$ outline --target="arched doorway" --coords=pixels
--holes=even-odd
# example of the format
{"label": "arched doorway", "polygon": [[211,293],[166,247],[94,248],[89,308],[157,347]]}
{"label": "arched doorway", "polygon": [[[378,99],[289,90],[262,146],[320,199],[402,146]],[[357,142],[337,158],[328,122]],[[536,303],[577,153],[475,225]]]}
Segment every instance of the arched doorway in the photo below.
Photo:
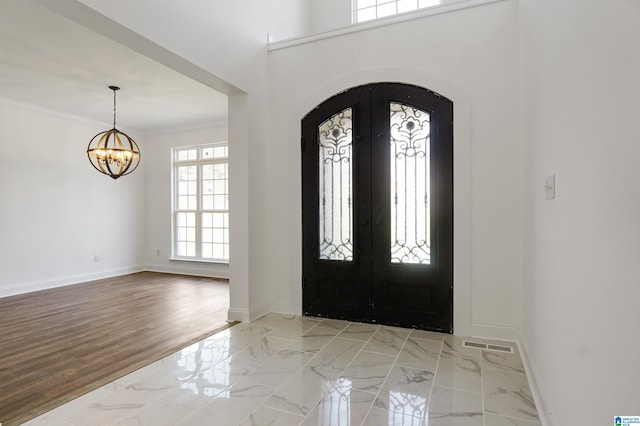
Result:
{"label": "arched doorway", "polygon": [[377,83],[350,89],[328,99],[302,119],[303,300],[304,314],[412,327],[449,332],[453,331],[453,138],[452,131],[453,105],[451,101],[427,89],[399,83]]}

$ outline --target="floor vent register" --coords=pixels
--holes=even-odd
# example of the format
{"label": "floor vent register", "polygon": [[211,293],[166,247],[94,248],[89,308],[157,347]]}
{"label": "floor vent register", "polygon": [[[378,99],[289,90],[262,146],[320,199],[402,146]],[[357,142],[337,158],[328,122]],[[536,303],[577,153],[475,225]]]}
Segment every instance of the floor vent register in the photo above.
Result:
{"label": "floor vent register", "polygon": [[463,343],[463,347],[470,348],[486,350],[507,353],[514,353],[513,347],[505,345],[500,345],[469,341],[465,340]]}

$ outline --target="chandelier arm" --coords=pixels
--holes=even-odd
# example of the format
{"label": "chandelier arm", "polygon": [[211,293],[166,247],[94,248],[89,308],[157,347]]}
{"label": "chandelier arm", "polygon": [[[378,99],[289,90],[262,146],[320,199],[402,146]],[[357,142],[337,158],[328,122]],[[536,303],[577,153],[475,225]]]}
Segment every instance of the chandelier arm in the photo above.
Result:
{"label": "chandelier arm", "polygon": [[[129,150],[133,156],[126,161],[126,167],[122,170],[120,174],[122,175],[126,174],[131,166],[135,160],[135,156],[136,152],[139,157],[139,148],[136,142],[126,134],[122,132],[119,132],[125,136],[129,143]],[[136,166],[131,171],[131,172],[136,169],[139,163],[139,158],[136,162]]]}
{"label": "chandelier arm", "polygon": [[119,135],[120,132],[116,130],[116,132],[113,132],[114,139],[112,140],[114,141],[113,146],[121,149],[125,149],[121,139]]}
{"label": "chandelier arm", "polygon": [[[113,162],[109,161],[105,161],[104,163],[106,167],[107,171],[106,175],[107,174],[113,178],[115,179],[118,178],[113,176],[119,176],[119,174],[115,174],[111,169],[110,164]],[[110,132],[108,132],[107,137],[105,143],[105,147],[108,147],[109,141],[110,136],[111,138],[112,133]]]}

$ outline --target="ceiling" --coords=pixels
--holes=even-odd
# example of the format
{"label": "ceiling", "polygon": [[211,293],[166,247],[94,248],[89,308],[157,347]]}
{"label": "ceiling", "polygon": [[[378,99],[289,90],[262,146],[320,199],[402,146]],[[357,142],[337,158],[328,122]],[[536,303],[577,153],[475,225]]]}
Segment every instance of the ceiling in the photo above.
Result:
{"label": "ceiling", "polygon": [[122,89],[117,93],[117,127],[122,130],[133,129],[143,131],[152,131],[170,128],[222,122],[227,121],[227,97],[208,87],[35,3],[31,0],[0,0],[0,97],[104,123],[111,123],[113,118],[113,92],[107,87],[114,84]]}

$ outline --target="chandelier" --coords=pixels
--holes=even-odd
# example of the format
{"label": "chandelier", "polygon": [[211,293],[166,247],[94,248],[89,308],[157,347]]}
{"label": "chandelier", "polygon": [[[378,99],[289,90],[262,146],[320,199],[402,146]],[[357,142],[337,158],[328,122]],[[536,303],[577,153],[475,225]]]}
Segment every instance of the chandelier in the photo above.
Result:
{"label": "chandelier", "polygon": [[116,128],[116,91],[120,89],[118,86],[108,86],[113,92],[113,128],[109,130],[102,132],[93,137],[89,143],[87,151],[88,158],[95,169],[115,179],[133,172],[139,164],[140,160],[140,151],[138,146],[134,140],[130,137]]}

